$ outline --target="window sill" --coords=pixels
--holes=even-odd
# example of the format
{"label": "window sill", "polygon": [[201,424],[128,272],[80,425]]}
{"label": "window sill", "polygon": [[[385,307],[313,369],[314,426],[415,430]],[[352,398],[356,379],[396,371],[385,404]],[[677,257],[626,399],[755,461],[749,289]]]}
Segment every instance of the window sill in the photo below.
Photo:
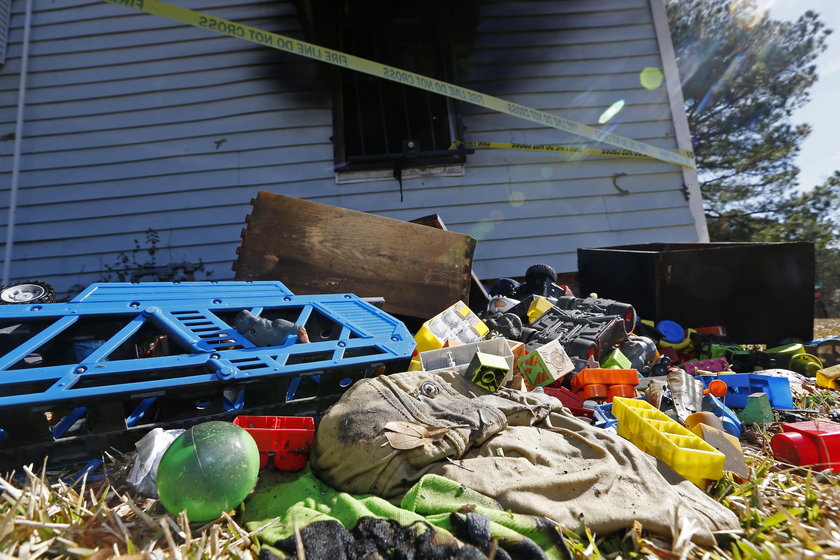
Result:
{"label": "window sill", "polygon": [[[463,163],[446,165],[419,167],[409,167],[402,170],[402,178],[407,179],[429,177],[460,177],[465,175]],[[375,181],[379,181],[394,180],[394,174],[392,169],[377,169],[375,170],[360,170],[336,172],[335,177],[336,184],[348,184]]]}

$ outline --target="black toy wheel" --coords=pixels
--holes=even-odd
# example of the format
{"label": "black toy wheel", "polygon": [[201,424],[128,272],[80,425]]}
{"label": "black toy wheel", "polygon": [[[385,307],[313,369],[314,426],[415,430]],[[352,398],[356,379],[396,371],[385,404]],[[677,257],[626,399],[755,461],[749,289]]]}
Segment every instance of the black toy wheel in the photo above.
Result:
{"label": "black toy wheel", "polygon": [[50,303],[55,302],[56,295],[55,291],[51,285],[47,283],[39,281],[23,281],[10,283],[0,288],[0,304],[21,304]]}
{"label": "black toy wheel", "polygon": [[534,264],[527,269],[525,277],[527,282],[532,282],[544,277],[549,278],[552,282],[556,282],[557,278],[557,275],[555,271],[551,266],[544,264]]}

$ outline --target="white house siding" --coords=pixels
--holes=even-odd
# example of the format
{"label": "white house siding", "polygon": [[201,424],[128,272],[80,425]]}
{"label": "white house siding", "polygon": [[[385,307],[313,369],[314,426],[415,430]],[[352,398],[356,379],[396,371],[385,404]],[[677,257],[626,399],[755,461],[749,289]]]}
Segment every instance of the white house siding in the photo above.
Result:
{"label": "white house siding", "polygon": [[[544,262],[563,272],[576,270],[576,248],[654,241],[698,241],[698,229],[683,192],[684,178],[678,166],[645,159],[585,157],[503,150],[478,150],[467,159],[464,176],[404,179],[404,201],[395,180],[337,185],[334,179],[330,98],[322,67],[305,59],[100,1],[34,1],[11,278],[49,280],[60,290],[95,280],[152,227],[162,235],[159,263],[202,260],[217,280],[229,279],[250,199],[264,190],[407,220],[438,212],[450,229],[479,238],[474,267],[480,278],[521,275],[531,263]],[[677,148],[673,120],[664,87],[650,92],[639,86],[639,72],[646,67],[662,67],[649,0],[554,0],[546,1],[485,1],[473,51],[459,66],[460,84],[594,126],[606,107],[623,98],[625,107],[607,126],[616,133],[668,148]],[[0,221],[6,228],[23,31],[23,1],[13,1],[6,66],[0,69]],[[178,0],[178,5],[302,39],[302,30],[292,3],[273,0]],[[464,104],[468,140],[534,143],[573,142],[575,137],[516,118]]]}

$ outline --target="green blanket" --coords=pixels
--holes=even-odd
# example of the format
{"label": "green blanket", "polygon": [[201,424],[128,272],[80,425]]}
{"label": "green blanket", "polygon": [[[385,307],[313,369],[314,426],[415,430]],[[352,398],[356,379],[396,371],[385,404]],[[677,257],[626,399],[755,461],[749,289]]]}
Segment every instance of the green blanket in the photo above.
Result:
{"label": "green blanket", "polygon": [[244,521],[249,531],[260,530],[258,536],[263,546],[282,559],[285,555],[273,545],[294,535],[295,526],[301,529],[320,521],[337,521],[350,531],[364,518],[370,517],[393,520],[404,526],[412,526],[420,533],[434,530],[434,540],[444,543],[454,543],[457,536],[464,540],[465,534],[474,532],[470,524],[483,516],[489,520],[489,536],[496,539],[500,548],[509,552],[511,557],[535,557],[541,549],[546,559],[562,559],[568,556],[557,526],[549,520],[503,511],[495,501],[446,478],[436,475],[426,475],[404,496],[400,507],[374,495],[356,496],[336,491],[319,480],[307,469],[298,473],[288,474],[266,471],[262,474],[257,488],[244,504]]}

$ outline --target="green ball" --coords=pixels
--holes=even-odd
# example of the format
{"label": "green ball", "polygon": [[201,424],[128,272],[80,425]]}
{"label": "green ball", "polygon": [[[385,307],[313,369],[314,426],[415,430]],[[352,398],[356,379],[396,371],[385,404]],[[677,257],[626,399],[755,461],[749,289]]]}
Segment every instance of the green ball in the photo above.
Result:
{"label": "green ball", "polygon": [[156,482],[160,501],[173,516],[185,510],[190,521],[201,522],[212,520],[239,505],[254,487],[257,481],[260,461],[258,448],[252,436],[244,429],[234,424],[221,421],[211,421],[194,426],[179,436],[168,448],[161,459],[157,473]]}

